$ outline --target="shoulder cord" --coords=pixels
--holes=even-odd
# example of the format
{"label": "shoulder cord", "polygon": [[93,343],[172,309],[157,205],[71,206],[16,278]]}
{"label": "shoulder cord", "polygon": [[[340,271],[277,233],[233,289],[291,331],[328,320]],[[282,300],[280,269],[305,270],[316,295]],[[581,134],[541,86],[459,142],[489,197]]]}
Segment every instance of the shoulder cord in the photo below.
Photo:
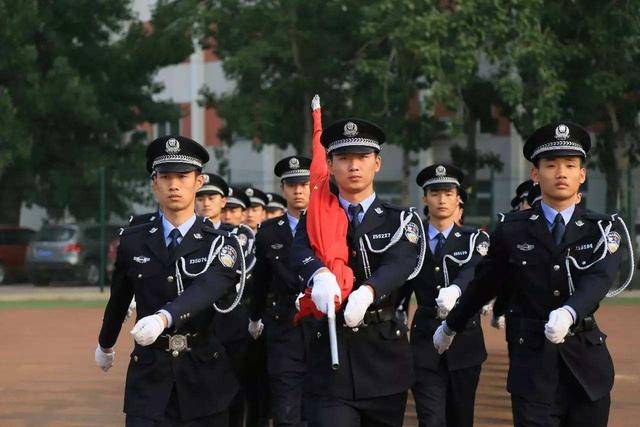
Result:
{"label": "shoulder cord", "polygon": [[464,259],[459,259],[451,255],[447,254],[443,256],[442,265],[445,283],[444,287],[448,287],[450,285],[449,280],[448,270],[446,260],[449,259],[455,263],[459,266],[463,265],[470,261],[473,255],[475,248],[475,243],[478,237],[482,231],[478,229],[478,231],[470,236],[469,241],[469,248],[467,257]]}
{"label": "shoulder cord", "polygon": [[417,264],[413,271],[407,279],[409,280],[415,277],[420,271],[424,261],[426,250],[426,241],[424,229],[420,218],[412,207],[410,208],[409,215],[405,217],[406,212],[402,211],[400,214],[400,226],[393,235],[387,245],[381,249],[373,249],[370,241],[367,235],[362,236],[359,240],[359,245],[366,277],[368,279],[371,275],[370,265],[366,249],[373,253],[383,253],[400,241],[403,232],[405,228],[411,221],[412,217],[416,218],[416,221],[419,227],[420,233],[419,237],[420,245],[420,252],[417,260]]}
{"label": "shoulder cord", "polygon": [[[186,276],[191,278],[199,276],[207,271],[213,261],[219,254],[225,243],[225,239],[223,236],[219,236],[214,239],[211,245],[204,268],[200,272],[194,273],[187,272],[185,258],[183,257],[176,261],[176,283],[178,296],[184,292],[182,277],[180,270],[180,265],[182,266],[182,270]],[[245,258],[240,244],[236,236],[232,235],[231,236],[236,242],[240,249],[239,253],[241,266],[239,287],[238,292],[234,301],[228,309],[220,309],[214,302],[213,306],[219,313],[227,313],[233,310],[239,302],[243,294],[246,276]],[[220,244],[216,247],[219,240]]]}
{"label": "shoulder cord", "polygon": [[635,263],[633,249],[629,232],[627,227],[623,219],[616,215],[616,219],[620,222],[623,228],[625,236],[627,240],[628,245],[629,259],[630,269],[627,278],[620,287],[607,293],[606,297],[615,297],[627,288],[631,282],[634,274],[635,268]]}

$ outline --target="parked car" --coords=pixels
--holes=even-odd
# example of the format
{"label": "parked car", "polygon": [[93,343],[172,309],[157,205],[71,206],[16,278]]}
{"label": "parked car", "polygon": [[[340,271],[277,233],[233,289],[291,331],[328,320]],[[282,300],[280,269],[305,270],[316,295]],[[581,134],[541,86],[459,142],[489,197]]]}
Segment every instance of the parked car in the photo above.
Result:
{"label": "parked car", "polygon": [[8,226],[0,226],[0,285],[9,281],[22,280],[26,278],[25,260],[28,246],[31,239],[36,231],[26,228]]}
{"label": "parked car", "polygon": [[34,236],[27,255],[27,269],[30,280],[35,284],[41,286],[46,286],[52,281],[78,281],[91,286],[98,285],[100,277],[100,259],[101,251],[107,256],[109,242],[118,234],[120,227],[113,225],[106,225],[105,245],[101,249],[100,240],[100,225],[68,224],[61,225],[46,225]]}

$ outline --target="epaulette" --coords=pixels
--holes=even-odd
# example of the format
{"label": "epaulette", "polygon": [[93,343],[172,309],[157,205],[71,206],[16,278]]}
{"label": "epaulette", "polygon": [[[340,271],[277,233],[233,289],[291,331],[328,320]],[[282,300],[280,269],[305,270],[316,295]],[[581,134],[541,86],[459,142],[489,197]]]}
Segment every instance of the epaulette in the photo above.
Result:
{"label": "epaulette", "polygon": [[261,223],[259,228],[265,228],[276,225],[279,221],[284,221],[282,217],[280,216],[266,220],[265,221]]}
{"label": "epaulette", "polygon": [[468,226],[460,226],[459,229],[460,232],[468,234],[473,234],[479,231],[479,229]]}
{"label": "epaulette", "polygon": [[149,223],[153,221],[157,218],[158,214],[157,212],[149,212],[151,213],[146,213],[138,215],[131,215],[129,218],[128,222],[130,227],[136,226],[142,224]]}
{"label": "epaulette", "polygon": [[502,223],[518,221],[526,220],[530,219],[534,215],[538,215],[531,209],[527,209],[525,210],[512,212],[500,213],[498,215],[498,220]]}
{"label": "epaulette", "polygon": [[149,233],[154,233],[158,231],[158,227],[151,227],[152,223],[145,223],[141,224],[120,228],[118,235],[121,237],[137,233],[148,230]]}
{"label": "epaulette", "polygon": [[389,209],[399,211],[408,211],[410,208],[392,204],[393,203],[386,202],[382,202],[382,206]]}
{"label": "epaulette", "polygon": [[212,235],[227,237],[231,237],[233,235],[232,231],[220,229],[217,229],[213,227],[209,226],[203,226],[201,229],[203,232]]}
{"label": "epaulette", "polygon": [[585,219],[593,221],[597,221],[601,220],[608,221],[616,221],[616,216],[617,218],[618,214],[603,214],[591,211],[585,211],[582,216]]}

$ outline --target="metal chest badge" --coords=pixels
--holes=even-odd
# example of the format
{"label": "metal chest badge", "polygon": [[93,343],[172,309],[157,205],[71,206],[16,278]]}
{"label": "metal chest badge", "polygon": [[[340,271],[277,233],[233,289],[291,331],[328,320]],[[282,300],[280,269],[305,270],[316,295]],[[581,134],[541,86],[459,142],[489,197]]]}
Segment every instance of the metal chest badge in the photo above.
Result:
{"label": "metal chest badge", "polygon": [[621,237],[619,233],[615,232],[609,232],[607,235],[607,247],[609,251],[611,254],[615,253],[618,249],[621,241]]}
{"label": "metal chest badge", "polygon": [[229,245],[225,245],[220,251],[218,258],[222,265],[228,268],[232,268],[235,263],[237,258],[237,252],[233,247]]}
{"label": "metal chest badge", "polygon": [[490,246],[489,242],[485,242],[487,241],[479,243],[476,247],[476,251],[483,257],[487,255]]}
{"label": "metal chest badge", "polygon": [[405,227],[405,236],[409,242],[414,243],[414,244],[418,242],[419,238],[419,233],[418,226],[410,221]]}

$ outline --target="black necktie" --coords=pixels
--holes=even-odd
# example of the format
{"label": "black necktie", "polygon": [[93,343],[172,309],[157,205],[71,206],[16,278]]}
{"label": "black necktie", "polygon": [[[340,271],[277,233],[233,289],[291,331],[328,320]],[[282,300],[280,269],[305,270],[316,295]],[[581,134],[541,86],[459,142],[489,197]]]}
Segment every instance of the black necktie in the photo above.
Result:
{"label": "black necktie", "polygon": [[565,224],[563,216],[558,212],[554,220],[552,231],[553,238],[557,246],[559,246],[562,240],[565,230]]}
{"label": "black necktie", "polygon": [[179,245],[178,240],[181,236],[180,230],[178,228],[174,228],[169,234],[169,236],[171,240],[167,246],[169,254],[173,254],[173,253],[177,247]]}
{"label": "black necktie", "polygon": [[352,229],[355,230],[360,224],[359,215],[362,211],[362,206],[359,204],[355,205],[349,205],[348,210],[349,214],[351,217],[351,221],[350,221]]}
{"label": "black necktie", "polygon": [[436,243],[434,255],[436,259],[438,259],[442,258],[442,254],[445,241],[445,237],[442,233],[438,233],[436,236],[437,241]]}

